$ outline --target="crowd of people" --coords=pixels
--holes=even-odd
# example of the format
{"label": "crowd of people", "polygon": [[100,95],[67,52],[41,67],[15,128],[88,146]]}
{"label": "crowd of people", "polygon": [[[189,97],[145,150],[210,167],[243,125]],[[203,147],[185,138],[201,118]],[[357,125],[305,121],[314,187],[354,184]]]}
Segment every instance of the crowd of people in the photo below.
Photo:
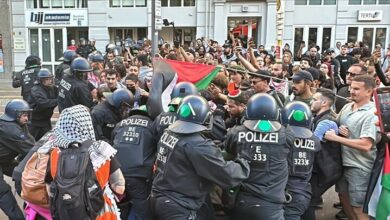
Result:
{"label": "crowd of people", "polygon": [[[21,87],[22,99],[11,100],[6,106],[5,112],[0,118],[0,207],[10,219],[80,219],[132,219],[303,219],[316,220],[315,211],[323,202],[321,196],[334,185],[339,196],[341,210],[335,218],[353,220],[370,219],[367,206],[373,183],[373,166],[383,154],[388,137],[379,131],[372,95],[376,88],[390,85],[390,45],[384,52],[380,44],[371,52],[363,43],[336,43],[336,48],[321,49],[315,44],[307,45],[303,42],[295,53],[287,44],[277,53],[274,47],[267,51],[263,45],[258,46],[250,39],[246,41],[233,35],[222,44],[216,41],[201,38],[189,45],[161,43],[158,54],[151,54],[151,41],[117,41],[106,46],[104,53],[96,50],[93,40],[89,45],[84,38],[80,45],[69,48],[63,53],[63,63],[52,73],[41,66],[41,59],[36,56],[26,57],[26,68],[13,76],[13,87]],[[171,89],[170,102],[166,103],[168,111],[155,115],[150,112],[155,106],[155,77],[154,62],[160,59],[215,66],[219,71],[205,90],[200,90],[191,82],[174,83]],[[44,173],[40,190],[49,198],[42,203],[30,199],[28,177],[39,178],[27,171],[35,152],[51,156],[42,167]],[[3,174],[13,177],[17,191],[25,201],[24,213],[18,206],[9,186],[4,180]],[[61,114],[53,129],[51,119],[57,106]]]}

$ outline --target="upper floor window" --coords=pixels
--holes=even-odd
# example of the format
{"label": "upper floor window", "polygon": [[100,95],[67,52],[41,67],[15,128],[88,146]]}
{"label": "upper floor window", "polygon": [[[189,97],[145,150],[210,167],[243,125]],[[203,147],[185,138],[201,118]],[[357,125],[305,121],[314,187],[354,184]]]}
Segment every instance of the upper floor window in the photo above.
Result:
{"label": "upper floor window", "polygon": [[349,4],[352,5],[367,5],[384,4],[390,4],[390,0],[349,0]]}
{"label": "upper floor window", "polygon": [[336,5],[336,0],[295,0],[295,5]]}
{"label": "upper floor window", "polygon": [[110,0],[110,7],[146,7],[147,5],[147,0]]}
{"label": "upper floor window", "polygon": [[87,8],[88,6],[88,0],[26,0],[26,7],[29,8]]}
{"label": "upper floor window", "polygon": [[174,7],[191,6],[195,6],[195,0],[162,0],[161,3],[162,6],[165,7]]}

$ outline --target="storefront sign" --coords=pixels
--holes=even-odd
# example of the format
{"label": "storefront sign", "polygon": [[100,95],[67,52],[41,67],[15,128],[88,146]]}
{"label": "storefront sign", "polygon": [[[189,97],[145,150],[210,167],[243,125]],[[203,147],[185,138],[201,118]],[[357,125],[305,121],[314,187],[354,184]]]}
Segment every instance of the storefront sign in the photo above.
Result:
{"label": "storefront sign", "polygon": [[69,10],[65,11],[61,10],[43,11],[39,10],[26,10],[25,18],[27,27],[32,27],[55,26],[88,26],[88,15],[87,10],[84,9],[80,10]]}
{"label": "storefront sign", "polygon": [[358,21],[381,21],[383,16],[383,11],[381,10],[372,10],[368,11],[364,10],[359,10],[358,13]]}
{"label": "storefront sign", "polygon": [[17,50],[25,50],[25,39],[23,38],[14,38],[14,49]]}

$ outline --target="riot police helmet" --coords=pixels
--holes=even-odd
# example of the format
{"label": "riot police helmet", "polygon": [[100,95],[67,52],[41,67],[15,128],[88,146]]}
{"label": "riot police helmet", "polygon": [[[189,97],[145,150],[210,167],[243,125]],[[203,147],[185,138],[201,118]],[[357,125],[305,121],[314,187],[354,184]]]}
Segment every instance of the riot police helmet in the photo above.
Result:
{"label": "riot police helmet", "polygon": [[26,58],[25,63],[26,68],[31,68],[40,67],[41,63],[41,58],[37,56],[33,55],[31,55]]}
{"label": "riot police helmet", "polygon": [[134,98],[131,92],[128,90],[124,88],[121,89],[118,89],[113,92],[112,94],[108,94],[106,97],[106,99],[110,105],[115,107],[116,109],[120,109],[122,105],[132,108],[134,104]]}
{"label": "riot police helmet", "polygon": [[259,132],[273,132],[278,131],[281,127],[281,123],[280,125],[279,118],[280,112],[277,104],[275,100],[271,95],[264,93],[260,93],[252,96],[248,101],[247,106],[245,112],[245,117],[244,126],[251,130]]}
{"label": "riot police helmet", "polygon": [[5,108],[5,112],[0,118],[1,120],[8,121],[17,121],[20,117],[22,114],[26,113],[31,114],[32,110],[27,102],[21,99],[14,99],[10,101],[9,101],[6,106]]}
{"label": "riot police helmet", "polygon": [[281,120],[282,124],[287,126],[291,128],[296,137],[303,138],[309,138],[313,135],[310,129],[312,125],[312,119],[313,119],[311,110],[309,106],[305,103],[300,101],[294,101],[289,103],[282,109],[281,116]]}
{"label": "riot police helmet", "polygon": [[104,62],[104,58],[102,54],[98,53],[96,53],[92,55],[91,60],[93,62]]}
{"label": "riot police helmet", "polygon": [[169,105],[173,105],[176,106],[180,105],[181,100],[185,97],[189,95],[195,95],[199,92],[198,91],[194,84],[193,84],[189,82],[180,82],[176,84],[171,94],[171,101]]}
{"label": "riot police helmet", "polygon": [[41,68],[39,72],[38,73],[38,77],[40,82],[42,82],[44,80],[50,78],[48,79],[52,79],[54,77],[52,73],[50,72],[51,71],[45,68]]}
{"label": "riot police helmet", "polygon": [[82,57],[78,57],[73,60],[70,67],[71,74],[73,75],[77,78],[81,80],[86,79],[86,75],[87,73],[92,71],[92,69],[89,63],[86,59]]}
{"label": "riot police helmet", "polygon": [[178,120],[174,122],[171,126],[170,125],[168,129],[176,133],[191,133],[203,131],[210,130],[209,126],[211,125],[212,121],[212,114],[208,103],[203,97],[196,95],[189,95],[183,98],[182,102],[177,111],[178,115]]}
{"label": "riot police helmet", "polygon": [[77,53],[74,51],[70,50],[66,50],[65,52],[64,50],[63,57],[63,61],[66,62],[70,63],[77,57]]}

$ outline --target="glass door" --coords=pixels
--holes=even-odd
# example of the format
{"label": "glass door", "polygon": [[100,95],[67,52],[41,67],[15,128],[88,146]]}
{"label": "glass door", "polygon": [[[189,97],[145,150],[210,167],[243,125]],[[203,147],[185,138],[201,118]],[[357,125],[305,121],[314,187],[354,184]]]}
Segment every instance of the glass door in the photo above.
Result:
{"label": "glass door", "polygon": [[44,28],[40,29],[29,29],[30,37],[29,41],[30,45],[30,54],[37,55],[41,58],[43,67],[48,69],[52,72],[54,72],[56,66],[62,62],[60,59],[63,55],[64,50],[66,47],[64,39],[64,35],[66,38],[66,29],[64,28],[59,29],[49,28]]}

